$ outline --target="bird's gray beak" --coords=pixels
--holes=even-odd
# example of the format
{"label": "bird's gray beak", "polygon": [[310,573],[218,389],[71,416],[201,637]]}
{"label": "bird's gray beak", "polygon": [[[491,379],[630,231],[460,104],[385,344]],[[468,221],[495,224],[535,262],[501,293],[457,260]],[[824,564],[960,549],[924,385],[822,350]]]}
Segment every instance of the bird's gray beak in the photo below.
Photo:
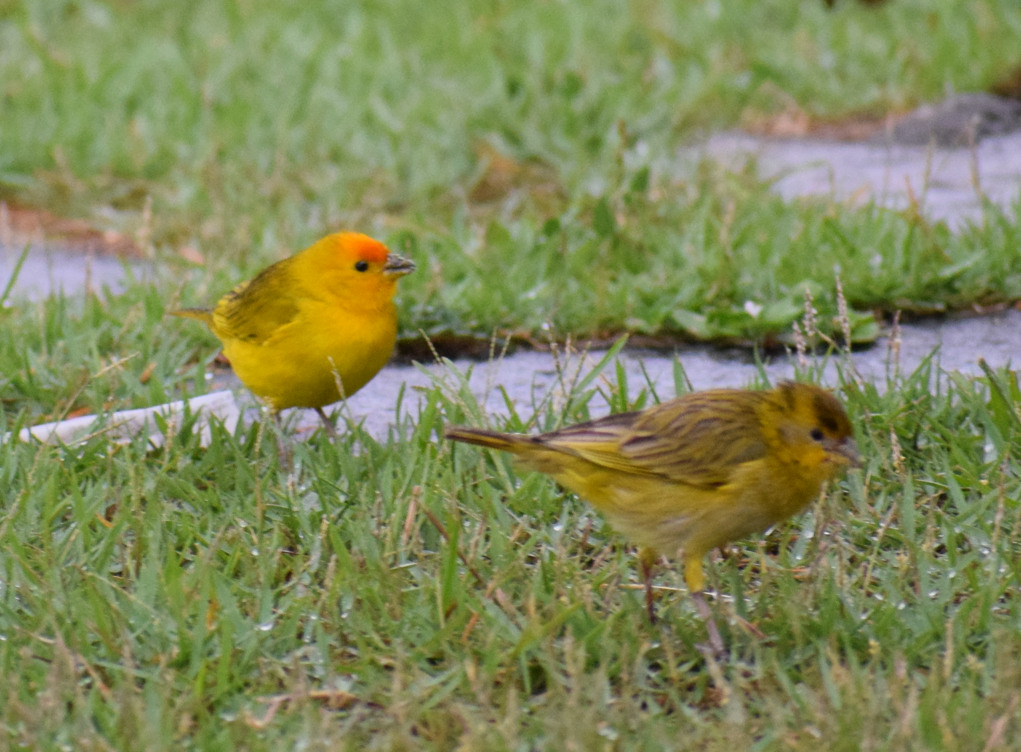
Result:
{"label": "bird's gray beak", "polygon": [[401,256],[391,253],[387,255],[383,271],[388,276],[394,276],[399,277],[415,271],[416,267],[414,262]]}
{"label": "bird's gray beak", "polygon": [[834,442],[828,447],[829,451],[841,458],[848,465],[853,468],[859,468],[862,466],[861,457],[856,442],[849,437],[840,442]]}

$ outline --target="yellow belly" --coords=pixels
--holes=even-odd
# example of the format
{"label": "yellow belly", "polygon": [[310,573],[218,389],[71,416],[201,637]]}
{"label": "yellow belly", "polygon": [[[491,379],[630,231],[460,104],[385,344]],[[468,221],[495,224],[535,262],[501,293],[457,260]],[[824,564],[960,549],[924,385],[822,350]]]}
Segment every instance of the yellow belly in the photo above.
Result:
{"label": "yellow belly", "polygon": [[775,483],[776,468],[767,468],[763,462],[748,462],[736,469],[731,482],[718,488],[699,488],[669,481],[661,477],[633,475],[594,466],[590,463],[574,460],[549,473],[563,486],[574,491],[603,513],[613,528],[640,546],[652,548],[673,557],[681,547],[687,556],[700,557],[713,548],[763,530],[796,513],[818,495],[823,479],[786,477],[784,485]]}
{"label": "yellow belly", "polygon": [[341,315],[312,303],[292,322],[281,328],[262,344],[254,344],[239,340],[224,342],[224,352],[237,376],[253,393],[262,398],[276,411],[296,407],[312,408],[322,407],[354,394],[376,375],[391,356],[396,338],[397,327],[395,311],[360,317]]}

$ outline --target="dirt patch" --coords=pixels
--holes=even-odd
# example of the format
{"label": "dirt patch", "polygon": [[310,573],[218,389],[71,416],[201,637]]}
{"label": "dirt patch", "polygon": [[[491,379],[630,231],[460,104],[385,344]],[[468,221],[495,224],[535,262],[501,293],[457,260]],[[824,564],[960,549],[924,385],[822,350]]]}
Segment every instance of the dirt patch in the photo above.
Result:
{"label": "dirt patch", "polygon": [[903,117],[905,113],[891,113],[881,116],[870,113],[854,113],[838,119],[813,116],[797,107],[792,106],[778,114],[767,116],[750,115],[742,120],[742,129],[751,134],[771,138],[803,138],[810,137],[835,141],[865,141],[885,132],[898,118]]}
{"label": "dirt patch", "polygon": [[142,259],[144,255],[134,239],[121,233],[97,229],[85,220],[60,217],[45,210],[27,207],[11,202],[0,202],[0,246],[17,248],[29,244],[38,244],[42,241],[55,241],[68,250],[87,254],[106,255]]}
{"label": "dirt patch", "polygon": [[992,85],[989,90],[993,94],[1003,97],[1017,99],[1021,99],[1021,63],[1011,71]]}
{"label": "dirt patch", "polygon": [[[627,336],[629,349],[660,353],[669,353],[682,349],[701,346],[713,350],[751,352],[755,350],[769,354],[783,353],[791,346],[786,337],[770,335],[758,340],[739,338],[718,338],[710,340],[700,340],[678,332],[650,335],[630,333],[622,330],[603,332],[593,336],[545,341],[520,333],[499,333],[495,339],[465,334],[443,333],[426,338],[421,336],[398,339],[394,363],[406,364],[417,362],[433,362],[437,356],[453,360],[485,361],[502,352],[550,352],[555,346],[561,349],[569,347],[579,351],[601,351],[609,349],[623,336]],[[854,343],[854,349],[870,347],[872,343]]]}
{"label": "dirt patch", "polygon": [[749,114],[742,120],[742,128],[752,135],[785,139],[810,138],[848,142],[880,140],[906,145],[957,147],[968,146],[985,137],[1007,133],[1021,128],[1021,73],[1020,66],[991,87],[990,92],[969,92],[953,94],[939,103],[924,104],[914,110],[887,113],[882,115],[871,113],[853,113],[838,119],[813,116],[792,103],[778,114],[764,115]]}

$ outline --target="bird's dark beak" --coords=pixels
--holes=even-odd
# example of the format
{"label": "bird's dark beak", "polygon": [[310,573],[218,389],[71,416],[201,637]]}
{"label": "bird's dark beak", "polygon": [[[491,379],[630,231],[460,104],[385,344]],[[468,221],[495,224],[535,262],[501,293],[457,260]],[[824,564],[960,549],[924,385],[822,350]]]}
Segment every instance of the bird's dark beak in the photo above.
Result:
{"label": "bird's dark beak", "polygon": [[832,442],[827,448],[830,452],[840,458],[839,461],[853,468],[859,468],[862,466],[861,457],[856,442],[849,437],[839,442]]}
{"label": "bird's dark beak", "polygon": [[387,255],[383,271],[388,276],[394,276],[399,277],[415,271],[416,267],[414,262],[398,255],[391,253]]}

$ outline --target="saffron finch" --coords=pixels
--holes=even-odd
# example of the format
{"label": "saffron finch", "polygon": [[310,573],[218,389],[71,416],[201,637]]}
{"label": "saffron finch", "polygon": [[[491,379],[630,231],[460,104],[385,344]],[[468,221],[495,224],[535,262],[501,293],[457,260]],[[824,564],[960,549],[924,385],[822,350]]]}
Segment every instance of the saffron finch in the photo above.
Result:
{"label": "saffron finch", "polygon": [[703,557],[714,548],[765,529],[800,512],[817,497],[824,483],[860,460],[844,406],[829,392],[811,384],[786,382],[769,391],[718,389],[688,394],[642,411],[619,414],[534,436],[507,434],[466,427],[448,427],[446,438],[513,453],[526,468],[546,473],[599,509],[613,527],[643,548],[639,553],[650,619],[654,619],[650,572],[662,552],[672,555],[681,550],[686,583],[708,630],[711,648],[719,654],[724,647],[704,596]]}
{"label": "saffron finch", "polygon": [[269,266],[251,280],[242,283],[220,298],[212,309],[192,308],[173,311],[173,315],[201,320],[223,344],[223,352],[239,379],[276,412],[293,407],[314,408],[331,434],[335,432],[321,407],[353,395],[374,377],[392,355],[397,333],[397,312],[393,301],[398,278],[415,270],[414,262],[389,252],[385,245],[365,235],[348,232],[331,234],[302,251]]}

